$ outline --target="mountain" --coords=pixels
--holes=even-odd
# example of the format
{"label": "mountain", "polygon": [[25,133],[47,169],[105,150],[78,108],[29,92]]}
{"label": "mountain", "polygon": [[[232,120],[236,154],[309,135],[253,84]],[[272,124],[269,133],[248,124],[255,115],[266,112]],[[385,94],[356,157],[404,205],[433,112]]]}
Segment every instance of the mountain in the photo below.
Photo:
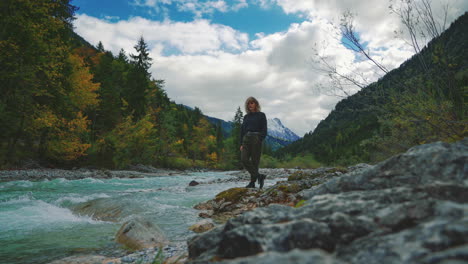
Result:
{"label": "mountain", "polygon": [[[274,118],[272,119],[267,119],[268,129],[267,136],[265,140],[266,144],[273,150],[276,150],[283,147],[288,145],[297,140],[301,138],[288,128],[283,125],[279,118]],[[223,133],[224,137],[228,137],[231,133],[232,127],[232,122],[228,122],[223,120],[205,115],[206,118],[214,125],[221,124],[223,129]]]}
{"label": "mountain", "polygon": [[284,126],[278,118],[272,118],[274,119],[269,119],[267,120],[268,128],[268,135],[274,138],[282,139],[282,140],[290,142],[293,142],[299,139],[300,139],[300,137],[288,128]]}
{"label": "mountain", "polygon": [[466,102],[463,87],[468,87],[468,30],[468,12],[452,23],[449,28],[438,37],[430,41],[423,50],[375,82],[353,95],[340,101],[326,118],[320,122],[314,131],[308,133],[302,138],[276,152],[276,156],[280,158],[289,155],[295,156],[306,153],[313,154],[318,161],[326,164],[335,163],[350,164],[362,162],[376,162],[403,151],[412,146],[433,141],[452,141],[463,138],[463,124],[466,124]]}
{"label": "mountain", "polygon": [[216,125],[221,124],[222,129],[223,133],[223,135],[226,139],[231,134],[232,126],[232,122],[228,122],[217,118],[204,115],[208,120],[211,124]]}

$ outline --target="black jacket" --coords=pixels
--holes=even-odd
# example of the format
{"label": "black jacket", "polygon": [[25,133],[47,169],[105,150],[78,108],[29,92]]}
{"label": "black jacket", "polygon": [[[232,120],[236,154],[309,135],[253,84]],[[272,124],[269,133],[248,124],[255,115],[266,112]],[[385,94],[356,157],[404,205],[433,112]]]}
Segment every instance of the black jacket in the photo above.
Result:
{"label": "black jacket", "polygon": [[261,141],[262,139],[263,141],[267,134],[267,124],[266,115],[262,112],[251,112],[244,116],[243,121],[241,128],[241,130],[240,141],[242,145],[242,140],[244,136],[247,132],[258,132],[260,133]]}

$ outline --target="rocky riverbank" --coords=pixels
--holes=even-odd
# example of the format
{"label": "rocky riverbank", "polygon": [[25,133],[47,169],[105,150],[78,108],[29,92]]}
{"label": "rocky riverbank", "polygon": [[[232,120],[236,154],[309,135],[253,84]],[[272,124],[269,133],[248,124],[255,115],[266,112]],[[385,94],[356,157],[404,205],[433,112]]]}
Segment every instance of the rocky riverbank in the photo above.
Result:
{"label": "rocky riverbank", "polygon": [[453,144],[435,143],[415,147],[374,166],[364,166],[343,170],[324,169],[313,171],[292,173],[286,181],[280,182],[264,191],[241,188],[234,188],[218,194],[213,200],[197,205],[204,215],[220,222],[228,221],[211,230],[194,237],[188,241],[189,257],[188,263],[328,263],[465,263],[468,258],[468,139]]}
{"label": "rocky riverbank", "polygon": [[0,182],[26,180],[33,181],[52,180],[60,178],[71,180],[75,180],[87,178],[101,179],[122,178],[133,178],[156,177],[176,175],[184,175],[190,172],[186,171],[163,169],[158,169],[146,166],[147,170],[137,169],[141,167],[135,167],[128,170],[108,170],[86,169],[82,168],[69,170],[59,169],[45,169],[47,168],[31,169],[5,170],[0,170]]}

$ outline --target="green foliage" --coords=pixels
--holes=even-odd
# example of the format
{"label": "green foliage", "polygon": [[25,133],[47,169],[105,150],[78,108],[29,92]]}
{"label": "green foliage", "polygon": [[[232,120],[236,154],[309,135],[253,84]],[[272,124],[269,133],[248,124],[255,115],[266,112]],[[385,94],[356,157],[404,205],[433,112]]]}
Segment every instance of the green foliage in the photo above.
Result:
{"label": "green foliage", "polygon": [[298,201],[294,207],[297,208],[301,207],[305,205],[306,205],[306,200],[300,200],[299,203]]}
{"label": "green foliage", "polygon": [[282,158],[276,158],[266,154],[262,154],[260,162],[260,167],[265,168],[297,168],[312,169],[317,168],[322,166],[311,154],[306,155],[301,155],[294,157],[287,155]]}
{"label": "green foliage", "polygon": [[297,156],[311,153],[321,163],[329,165],[348,165],[363,162],[376,162],[416,145],[440,140],[450,142],[465,138],[468,133],[466,111],[466,105],[468,78],[466,67],[468,43],[468,35],[466,28],[468,21],[468,14],[464,14],[453,23],[450,28],[428,44],[422,51],[396,69],[389,72],[377,82],[366,87],[357,93],[339,102],[326,119],[321,121],[313,132],[307,134],[301,139],[276,152],[274,156],[282,160],[288,155]]}
{"label": "green foliage", "polygon": [[[466,135],[468,127],[466,121],[460,122],[455,117],[453,109],[453,102],[446,100],[440,101],[424,93],[416,94],[403,93],[392,98],[393,103],[385,106],[389,108],[388,115],[382,117],[380,121],[381,128],[378,134],[371,138],[362,142],[362,146],[371,149],[375,149],[372,161],[379,161],[395,154],[403,152],[415,145],[424,144],[428,142],[441,141],[452,142],[463,139]],[[410,111],[411,115],[407,114]]]}
{"label": "green foliage", "polygon": [[128,116],[99,143],[103,146],[100,148],[109,148],[114,150],[113,157],[114,166],[118,168],[123,168],[131,164],[136,164],[140,163],[145,164],[154,164],[157,159],[156,153],[160,143],[157,139],[157,130],[150,120],[150,116],[147,116],[137,121],[133,121],[131,116]]}
{"label": "green foliage", "polygon": [[164,260],[163,248],[161,247],[159,247],[158,252],[155,256],[154,260],[150,263],[153,264],[163,264]]}
{"label": "green foliage", "polygon": [[[241,143],[240,139],[241,127],[243,119],[243,114],[239,106],[236,111],[233,119],[232,130],[230,136],[226,139],[222,141],[222,144],[217,144],[218,146],[222,146],[218,160],[219,161],[217,166],[218,168],[228,170],[241,169],[242,165],[240,159],[240,147]],[[218,137],[217,143],[219,139]]]}
{"label": "green foliage", "polygon": [[136,54],[128,58],[122,49],[116,58],[99,43],[97,49],[72,32],[71,21],[76,8],[70,5],[68,0],[54,1],[43,0],[31,1],[26,0],[14,1],[6,0],[0,2],[0,50],[9,51],[0,53],[0,79],[2,83],[0,102],[1,162],[11,165],[25,158],[37,158],[58,165],[70,164],[74,162],[113,168],[121,168],[138,163],[177,168],[204,167],[216,167],[223,154],[223,143],[216,131],[207,123],[199,109],[192,110],[170,101],[163,88],[165,81],[152,79],[148,71],[152,61],[147,45],[142,36],[135,46]]}
{"label": "green foliage", "polygon": [[164,166],[168,168],[183,169],[188,169],[194,167],[194,165],[193,160],[182,157],[170,157],[165,160]]}
{"label": "green foliage", "polygon": [[267,154],[262,154],[259,167],[264,168],[277,168],[280,166],[279,161],[275,158]]}
{"label": "green foliage", "polygon": [[317,168],[323,166],[318,162],[313,155],[300,155],[295,157],[290,160],[285,160],[281,162],[281,167],[286,168],[305,168],[312,169]]}

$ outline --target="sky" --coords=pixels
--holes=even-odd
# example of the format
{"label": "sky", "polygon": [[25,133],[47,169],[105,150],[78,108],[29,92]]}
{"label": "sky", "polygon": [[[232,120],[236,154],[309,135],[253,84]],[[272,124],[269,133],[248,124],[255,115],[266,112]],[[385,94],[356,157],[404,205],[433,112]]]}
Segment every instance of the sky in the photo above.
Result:
{"label": "sky", "polygon": [[[75,31],[95,47],[100,40],[106,49],[117,55],[121,48],[128,54],[136,54],[134,47],[140,37],[144,38],[148,45],[153,63],[150,69],[153,78],[165,80],[165,89],[169,97],[177,103],[199,108],[206,115],[229,121],[233,119],[238,106],[242,108],[246,97],[255,96],[268,118],[279,118],[285,126],[301,136],[313,130],[330,112],[343,97],[343,93],[332,89],[332,81],[322,69],[324,64],[318,62],[322,59],[342,74],[363,78],[363,82],[371,83],[384,75],[374,66],[347,48],[338,30],[344,12],[351,12],[354,16],[355,29],[360,39],[375,59],[389,69],[396,68],[415,53],[406,40],[404,28],[399,18],[389,10],[389,6],[397,7],[397,0],[190,0],[72,0],[72,4],[79,7],[74,23]],[[468,10],[468,0],[431,0],[436,19],[443,20],[443,8],[448,4],[447,25]],[[357,87],[345,86],[345,90],[350,94],[359,91]]]}

